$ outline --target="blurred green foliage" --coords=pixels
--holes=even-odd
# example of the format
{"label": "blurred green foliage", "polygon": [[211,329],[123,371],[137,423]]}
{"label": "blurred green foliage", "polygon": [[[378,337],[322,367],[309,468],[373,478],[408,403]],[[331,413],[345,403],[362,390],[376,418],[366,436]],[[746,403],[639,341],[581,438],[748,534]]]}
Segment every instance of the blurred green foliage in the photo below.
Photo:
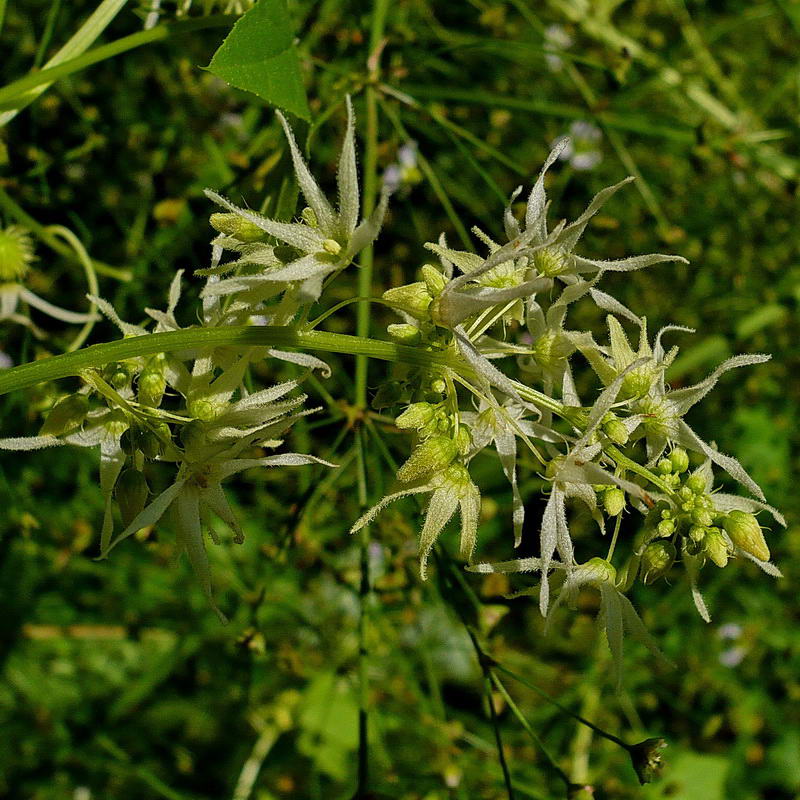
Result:
{"label": "blurred green foliage", "polygon": [[[693,262],[609,277],[614,293],[658,327],[672,321],[698,330],[671,336],[683,349],[670,374],[673,385],[690,382],[733,352],[772,352],[773,362],[727,377],[690,419],[701,434],[737,456],[789,519],[789,529],[771,533],[770,546],[787,578],[776,582],[744,562],[703,578],[714,622],[707,626],[696,616],[684,581],[638,588],[634,600],[677,670],[658,670],[643,652],[631,646],[625,696],[613,695],[605,646],[594,631],[595,596],[582,596],[577,612],[563,611],[547,638],[534,604],[503,599],[511,588],[501,576],[468,577],[484,604],[478,620],[494,657],[568,706],[631,741],[659,734],[671,741],[662,783],[640,790],[623,750],[588,733],[520,684],[507,687],[565,771],[610,798],[780,800],[800,797],[800,634],[795,563],[800,555],[798,463],[800,240],[797,230],[800,171],[800,4],[794,0],[699,2],[672,0],[510,2],[406,0],[390,4],[381,62],[379,167],[384,170],[411,136],[418,144],[422,180],[398,195],[376,253],[376,290],[407,281],[425,257],[420,244],[444,231],[457,243],[461,218],[496,233],[503,201],[518,183],[529,184],[553,141],[578,119],[599,126],[601,162],[588,172],[562,164],[549,189],[565,216],[581,209],[593,192],[631,172],[639,178],[587,232],[587,246],[606,257],[671,248]],[[234,486],[248,542],[212,550],[219,598],[232,623],[221,628],[184,563],[173,564],[171,538],[151,533],[118,549],[108,563],[93,562],[102,512],[93,453],[62,452],[4,458],[0,466],[0,796],[35,800],[255,798],[350,798],[354,789],[358,741],[359,549],[345,534],[357,514],[355,471],[252,472]],[[0,132],[0,188],[38,222],[72,227],[95,258],[132,271],[129,283],[103,278],[103,293],[131,321],[164,293],[175,269],[206,266],[208,251],[206,186],[273,210],[292,170],[270,108],[202,71],[225,34],[217,28],[136,50],[59,82]],[[453,605],[461,602],[440,574],[422,586],[415,575],[415,506],[410,501],[385,515],[368,550],[376,590],[368,611],[371,757],[375,796],[407,799],[505,798],[477,660]],[[371,4],[334,0],[290,2],[312,114],[306,142],[315,165],[334,165],[344,92],[358,93],[366,81]],[[91,2],[9,1],[0,37],[3,81],[21,76],[61,44],[95,5]],[[501,701],[500,726],[519,797],[563,797],[543,757]],[[507,558],[510,497],[495,462],[475,462],[485,497],[481,556]],[[85,292],[79,267],[41,244],[30,286],[61,305]],[[341,412],[298,425],[293,445],[352,467],[354,456]],[[0,401],[4,435],[34,433],[55,387]],[[71,333],[53,327],[44,343],[19,328],[2,328],[0,348],[18,363],[60,349]],[[382,453],[402,460],[406,440],[387,426],[366,451],[375,496],[390,479]],[[133,3],[108,28],[106,41],[140,30],[143,16]],[[352,395],[351,363],[334,359],[333,397]],[[524,487],[534,527],[542,482],[530,464]],[[601,332],[603,319],[594,307],[578,307],[579,322]],[[329,302],[353,295],[355,283],[341,283]],[[93,340],[113,338],[111,325],[99,324]],[[572,43],[554,52],[554,29]],[[376,365],[370,380],[377,387],[386,368]],[[596,535],[586,520],[577,538]],[[260,377],[279,378],[271,364]]]}

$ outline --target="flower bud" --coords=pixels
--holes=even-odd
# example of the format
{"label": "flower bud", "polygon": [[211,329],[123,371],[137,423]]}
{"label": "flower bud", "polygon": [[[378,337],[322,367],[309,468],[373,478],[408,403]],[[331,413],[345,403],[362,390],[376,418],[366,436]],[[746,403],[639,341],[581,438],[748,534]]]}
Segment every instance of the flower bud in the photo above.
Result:
{"label": "flower bud", "polygon": [[729,556],[728,549],[728,545],[721,531],[717,528],[712,528],[707,531],[704,541],[704,549],[706,554],[718,567],[723,568],[727,565]]}
{"label": "flower bud", "polygon": [[695,473],[687,477],[685,484],[694,494],[704,494],[706,489],[706,480],[702,475]]}
{"label": "flower bud", "polygon": [[428,291],[432,297],[436,297],[442,292],[446,285],[446,280],[442,273],[433,266],[427,264],[422,266],[421,271],[422,277]]}
{"label": "flower bud", "polygon": [[691,525],[688,532],[688,536],[693,542],[698,543],[703,542],[706,534],[706,530],[704,527],[697,525]]}
{"label": "flower bud", "polygon": [[144,476],[140,471],[133,469],[126,469],[120,475],[115,486],[115,495],[122,517],[123,524],[126,528],[143,509],[149,495],[149,488]]}
{"label": "flower bud", "polygon": [[546,331],[535,342],[532,349],[532,356],[539,366],[545,369],[558,369],[574,351],[574,346],[567,336],[557,331]]}
{"label": "flower bud", "polygon": [[402,323],[404,324],[391,324],[387,326],[387,331],[390,337],[399,343],[411,345],[419,342],[421,338],[421,332],[416,325]]}
{"label": "flower bud", "polygon": [[396,419],[395,424],[402,429],[417,429],[422,427],[432,420],[435,414],[435,409],[430,403],[420,402],[410,404]]}
{"label": "flower bud", "polygon": [[737,547],[761,561],[768,561],[770,557],[770,552],[756,517],[752,514],[737,509],[729,512],[723,523],[723,528]]}
{"label": "flower bud", "polygon": [[605,583],[613,583],[616,579],[616,568],[608,561],[597,556],[578,566],[582,579],[586,582],[596,586]]}
{"label": "flower bud", "polygon": [[535,252],[533,256],[533,265],[537,271],[543,276],[548,277],[554,277],[562,273],[568,266],[568,254],[556,248],[545,248]]}
{"label": "flower bud", "polygon": [[603,424],[602,428],[604,432],[613,443],[620,445],[624,445],[628,442],[629,436],[628,431],[625,425],[620,419],[614,417]]}
{"label": "flower bud", "polygon": [[53,407],[39,431],[39,435],[50,435],[57,436],[77,428],[87,416],[89,408],[89,401],[87,395],[73,394],[63,399]]}
{"label": "flower bud", "polygon": [[672,471],[676,473],[681,473],[686,471],[689,466],[689,457],[687,452],[682,448],[674,448],[670,454],[669,457],[672,464]]}
{"label": "flower bud", "polygon": [[627,748],[635,771],[642,786],[659,778],[663,767],[661,751],[667,747],[667,742],[662,738],[650,738]]}
{"label": "flower bud", "polygon": [[671,459],[667,458],[663,458],[658,461],[657,467],[659,472],[666,475],[671,473],[673,468]]}
{"label": "flower bud", "polygon": [[246,243],[262,241],[266,240],[268,234],[263,230],[253,223],[234,213],[213,213],[210,218],[210,223],[213,228],[219,232]]}
{"label": "flower bud", "polygon": [[472,438],[468,429],[463,425],[459,427],[455,440],[458,451],[460,455],[465,456],[468,454],[472,443]]}
{"label": "flower bud", "polygon": [[383,299],[391,303],[397,304],[407,313],[417,318],[422,319],[426,318],[428,308],[432,300],[432,296],[428,291],[425,282],[416,282],[387,290],[383,294]]}
{"label": "flower bud", "polygon": [[642,397],[648,394],[656,376],[656,369],[651,365],[645,365],[629,371],[623,379],[619,394],[619,399],[628,399]]}
{"label": "flower bud", "polygon": [[619,487],[611,487],[604,492],[603,497],[603,506],[605,511],[609,516],[614,517],[621,513],[625,506],[625,494]]}
{"label": "flower bud", "polygon": [[703,527],[711,526],[713,522],[713,516],[708,510],[696,507],[691,513],[691,519],[694,524]]}
{"label": "flower bud", "polygon": [[197,420],[205,421],[209,421],[215,418],[216,414],[216,410],[212,402],[203,398],[199,398],[191,400],[187,403],[187,411],[189,416]]}
{"label": "flower bud", "polygon": [[448,466],[454,459],[458,452],[457,444],[451,439],[443,436],[435,436],[419,444],[408,459],[398,470],[397,476],[400,481],[406,483],[414,481],[441,470]]}
{"label": "flower bud", "polygon": [[665,575],[673,565],[676,555],[676,549],[671,542],[656,541],[647,545],[641,555],[640,566],[643,584],[649,585]]}
{"label": "flower bud", "polygon": [[137,397],[140,404],[157,409],[160,405],[166,388],[166,379],[161,371],[147,367],[140,375],[137,384]]}
{"label": "flower bud", "polygon": [[656,528],[658,535],[663,538],[667,538],[671,536],[675,531],[675,523],[671,520],[663,520],[659,522]]}

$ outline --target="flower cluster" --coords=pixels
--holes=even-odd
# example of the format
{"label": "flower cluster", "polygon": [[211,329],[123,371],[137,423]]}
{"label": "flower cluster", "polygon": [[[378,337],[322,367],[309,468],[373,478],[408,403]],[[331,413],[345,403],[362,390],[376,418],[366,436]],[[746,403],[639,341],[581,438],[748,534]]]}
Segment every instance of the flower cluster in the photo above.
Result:
{"label": "flower cluster", "polygon": [[[581,238],[591,220],[630,178],[600,191],[576,219],[550,223],[545,186],[548,168],[570,154],[568,140],[560,140],[549,155],[523,206],[517,188],[503,214],[499,241],[473,227],[484,254],[451,248],[444,237],[424,245],[434,258],[420,268],[417,280],[386,290],[378,302],[391,308],[401,320],[388,326],[389,339],[415,351],[413,362],[396,364],[392,375],[377,391],[373,404],[393,411],[397,428],[411,435],[411,453],[397,471],[397,486],[352,525],[359,531],[392,502],[410,496],[427,498],[419,542],[420,572],[424,579],[431,551],[451,518],[460,516],[460,557],[471,563],[478,539],[482,492],[469,473],[472,460],[484,450],[495,453],[511,488],[513,544],[521,543],[526,507],[520,487],[520,453],[529,454],[549,488],[539,527],[539,556],[470,567],[477,572],[536,572],[539,583],[522,594],[537,594],[542,614],[548,616],[586,587],[601,593],[601,619],[619,671],[622,636],[626,632],[656,650],[626,594],[637,579],[649,585],[682,564],[700,615],[710,618],[698,588],[700,570],[709,562],[723,569],[734,556],[747,557],[777,576],[756,514],[764,512],[784,521],[738,462],[698,436],[684,418],[728,370],[767,360],[759,354],[728,359],[697,385],[673,390],[664,376],[678,349],[664,349],[663,336],[686,328],[666,327],[651,341],[645,321],[597,286],[607,272],[627,272],[666,262],[686,262],[680,256],[656,253],[605,261],[584,253]],[[237,541],[244,535],[220,487],[224,479],[249,468],[319,463],[313,455],[263,452],[281,445],[293,422],[306,413],[299,379],[252,391],[244,380],[251,362],[271,356],[328,374],[327,365],[312,355],[251,346],[229,346],[135,357],[82,373],[82,387],[55,405],[36,438],[0,440],[0,449],[30,449],[62,444],[101,447],[101,489],[107,501],[100,546],[104,555],[126,537],[172,513],[179,546],[187,554],[209,599],[212,595],[205,546],[210,511],[228,525]],[[346,131],[338,168],[338,204],[331,204],[309,171],[286,120],[280,114],[305,207],[296,221],[270,219],[206,192],[225,211],[213,215],[212,264],[195,273],[203,278],[201,328],[257,324],[305,329],[307,312],[328,286],[378,234],[387,208],[389,180],[373,214],[360,221],[353,110],[348,97]],[[148,327],[127,323],[99,296],[91,299],[126,337],[181,330],[176,316],[182,273],[176,273],[165,310],[145,309],[154,324]],[[570,531],[567,506],[575,500],[586,506],[602,534],[614,527],[605,554],[578,561]],[[607,314],[607,341],[567,325],[569,310],[578,301],[593,303]],[[576,357],[588,363],[599,381],[592,400],[580,399],[573,376]],[[146,472],[151,461],[173,465],[173,481],[152,496]],[[639,535],[617,548],[623,516],[632,511],[644,515]],[[752,498],[722,493],[715,488],[715,467],[742,485]],[[115,536],[114,498],[123,522]],[[639,334],[633,348],[625,326]],[[559,594],[551,603],[551,579]]]}

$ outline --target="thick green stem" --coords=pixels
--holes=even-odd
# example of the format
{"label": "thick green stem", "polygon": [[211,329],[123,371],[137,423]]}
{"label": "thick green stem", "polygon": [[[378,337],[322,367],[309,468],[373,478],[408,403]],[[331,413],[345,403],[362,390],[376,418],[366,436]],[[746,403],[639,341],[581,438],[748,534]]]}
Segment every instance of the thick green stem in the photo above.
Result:
{"label": "thick green stem", "polygon": [[287,326],[232,326],[215,328],[191,327],[183,330],[129,337],[113,342],[90,346],[72,353],[67,353],[0,371],[0,395],[40,383],[78,375],[83,371],[117,361],[164,352],[174,352],[213,348],[246,346],[296,349],[347,354],[420,366],[438,366],[464,370],[452,356],[389,342],[348,335],[313,331],[301,331]]}

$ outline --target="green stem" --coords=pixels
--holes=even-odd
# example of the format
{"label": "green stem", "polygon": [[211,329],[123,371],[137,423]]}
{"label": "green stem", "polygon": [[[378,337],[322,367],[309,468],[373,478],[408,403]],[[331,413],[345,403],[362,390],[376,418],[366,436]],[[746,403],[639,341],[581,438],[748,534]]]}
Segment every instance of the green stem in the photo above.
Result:
{"label": "green stem", "polygon": [[0,109],[13,109],[16,102],[22,99],[29,92],[92,65],[141,46],[163,41],[180,34],[192,32],[207,28],[230,26],[237,18],[233,15],[213,15],[206,17],[185,20],[161,25],[149,30],[138,32],[92,49],[77,57],[48,68],[27,75],[0,88]]}
{"label": "green stem", "polygon": [[302,331],[286,326],[231,326],[215,328],[190,327],[182,330],[134,336],[108,343],[93,345],[72,353],[66,353],[4,370],[0,374],[0,395],[40,383],[78,375],[83,371],[117,361],[163,352],[171,352],[224,347],[284,347],[361,356],[425,367],[438,366],[464,371],[464,366],[452,355],[431,352],[399,344],[343,334],[313,331]]}

